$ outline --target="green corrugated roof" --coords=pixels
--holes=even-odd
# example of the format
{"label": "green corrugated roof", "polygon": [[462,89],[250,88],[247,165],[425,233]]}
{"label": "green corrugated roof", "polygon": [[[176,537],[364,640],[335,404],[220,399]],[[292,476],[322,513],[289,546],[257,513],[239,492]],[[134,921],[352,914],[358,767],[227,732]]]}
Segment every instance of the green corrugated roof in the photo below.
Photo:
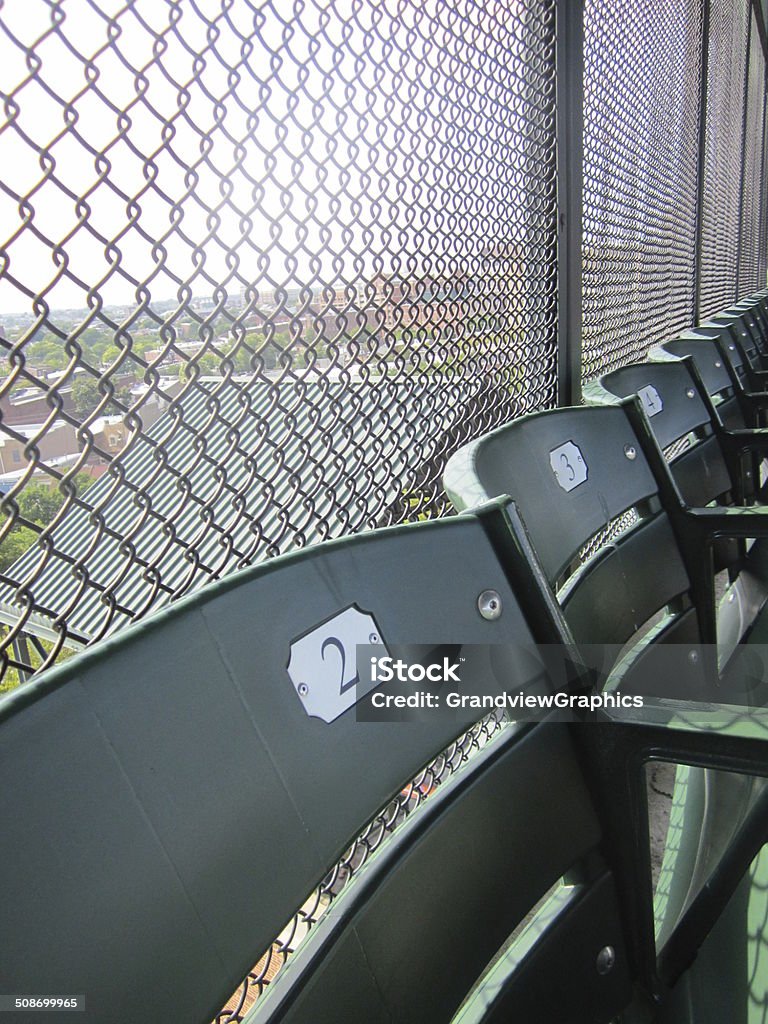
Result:
{"label": "green corrugated roof", "polygon": [[[448,430],[462,416],[466,398],[482,389],[482,381],[455,381],[423,376],[396,383],[385,378],[366,382],[256,382],[244,387],[228,380],[173,400],[164,416],[113,462],[109,471],[87,490],[88,509],[74,506],[53,534],[55,550],[28,588],[36,607],[46,610],[27,619],[25,630],[45,635],[52,619],[62,615],[71,638],[84,642],[113,631],[135,618],[277,549],[284,551],[363,528],[400,497],[420,443],[427,458],[439,451]],[[35,544],[9,568],[7,575],[23,583],[45,557]],[[15,622],[21,613],[14,586],[0,586],[0,618]]]}

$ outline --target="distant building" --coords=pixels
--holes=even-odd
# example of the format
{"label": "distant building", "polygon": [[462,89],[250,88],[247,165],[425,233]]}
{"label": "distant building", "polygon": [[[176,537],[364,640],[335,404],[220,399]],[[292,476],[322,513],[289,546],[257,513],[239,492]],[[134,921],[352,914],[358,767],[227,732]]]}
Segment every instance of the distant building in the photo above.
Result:
{"label": "distant building", "polygon": [[465,316],[465,301],[467,293],[467,279],[465,274],[445,275],[431,275],[425,274],[406,277],[396,274],[379,273],[368,282],[358,288],[358,303],[366,315],[369,330],[382,329],[389,331],[422,327],[440,329],[459,321]]}
{"label": "distant building", "polygon": [[[14,432],[22,436],[23,440],[5,433],[0,434],[0,474],[19,474],[26,469],[30,461],[51,463],[68,456],[78,457],[78,446],[74,429],[69,423],[58,419],[44,428],[44,423],[32,423],[14,427]],[[31,443],[37,448],[37,457],[31,461],[27,453]]]}
{"label": "distant building", "polygon": [[[39,387],[12,391],[4,394],[0,400],[0,420],[4,424],[13,426],[20,425],[31,425],[45,421],[50,415],[52,407],[49,393]],[[74,406],[71,393],[71,386],[66,386],[55,390],[62,404],[63,411],[74,414]]]}
{"label": "distant building", "polygon": [[[29,589],[37,610],[29,614],[19,603],[15,584],[0,584],[0,622],[14,624],[23,616],[25,632],[50,637],[51,622],[62,609],[68,608],[68,642],[76,644],[119,628],[138,612],[159,606],[278,550],[287,551],[371,525],[400,518],[412,492],[422,479],[433,479],[437,462],[463,438],[461,426],[466,412],[484,403],[488,383],[476,377],[446,382],[438,378],[397,382],[385,379],[354,381],[352,373],[315,384],[299,381],[223,383],[219,378],[177,399],[173,409],[118,457],[122,486],[115,490],[112,474],[106,474],[86,491],[84,506],[72,506],[55,531],[53,552]],[[106,416],[91,428],[104,448],[122,443],[119,423]],[[6,570],[8,580],[24,580],[39,560],[39,549],[31,548]],[[318,458],[327,452],[330,467],[338,459],[345,467],[333,486],[317,474]],[[86,558],[89,584],[84,590],[72,567]],[[396,452],[407,449],[421,452],[421,464],[411,467]],[[389,438],[394,452],[382,458],[382,438]],[[400,438],[392,422],[409,424],[408,433]],[[205,434],[205,447],[195,454],[195,440]],[[164,458],[159,472],[158,451]],[[307,457],[309,439],[313,457]]]}
{"label": "distant building", "polygon": [[95,445],[103,451],[107,452],[111,457],[123,448],[128,438],[128,429],[125,425],[122,416],[105,416],[98,418],[91,423],[89,428],[93,436]]}

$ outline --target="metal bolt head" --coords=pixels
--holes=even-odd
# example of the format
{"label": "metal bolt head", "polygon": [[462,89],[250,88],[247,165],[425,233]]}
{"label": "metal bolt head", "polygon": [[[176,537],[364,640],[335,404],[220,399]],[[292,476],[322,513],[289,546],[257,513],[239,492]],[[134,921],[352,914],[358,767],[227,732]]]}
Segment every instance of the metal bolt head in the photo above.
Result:
{"label": "metal bolt head", "polygon": [[699,660],[699,653],[695,650],[691,650],[688,654],[688,660],[691,664],[696,665]]}
{"label": "metal bolt head", "polygon": [[615,950],[611,945],[607,945],[599,951],[596,960],[596,966],[597,972],[601,975],[607,975],[613,968],[616,961],[616,955]]}
{"label": "metal bolt head", "polygon": [[716,360],[714,366],[718,369],[722,367],[722,363],[718,360]]}
{"label": "metal bolt head", "polygon": [[692,388],[688,388],[686,391],[686,397],[689,399],[693,399],[695,396],[695,390]]}
{"label": "metal bolt head", "polygon": [[635,447],[627,443],[624,448],[624,453],[627,459],[631,461],[635,459],[637,455],[637,452]]}
{"label": "metal bolt head", "polygon": [[498,592],[491,589],[483,591],[478,597],[477,602],[478,610],[483,618],[487,620],[496,620],[502,615],[502,603],[501,598]]}
{"label": "metal bolt head", "polygon": [[378,644],[380,641],[378,634],[373,631],[369,636],[369,644]]}
{"label": "metal bolt head", "polygon": [[735,351],[735,345],[731,344],[728,347],[730,351]]}
{"label": "metal bolt head", "polygon": [[300,683],[297,688],[298,692],[301,697],[306,697],[309,692],[309,686],[305,683]]}

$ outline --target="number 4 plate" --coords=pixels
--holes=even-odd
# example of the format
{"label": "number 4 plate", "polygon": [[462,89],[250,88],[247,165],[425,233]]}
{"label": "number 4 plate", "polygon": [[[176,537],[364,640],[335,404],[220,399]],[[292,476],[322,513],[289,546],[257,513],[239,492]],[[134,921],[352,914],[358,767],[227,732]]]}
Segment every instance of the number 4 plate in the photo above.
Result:
{"label": "number 4 plate", "polygon": [[662,399],[658,391],[654,386],[649,384],[639,389],[637,393],[641,400],[648,416],[652,417],[662,412],[664,407]]}
{"label": "number 4 plate", "polygon": [[372,657],[386,657],[387,652],[377,625],[372,615],[351,606],[291,643],[288,672],[307,714],[331,723],[374,687],[376,683],[359,680],[357,665],[357,645],[368,645]]}

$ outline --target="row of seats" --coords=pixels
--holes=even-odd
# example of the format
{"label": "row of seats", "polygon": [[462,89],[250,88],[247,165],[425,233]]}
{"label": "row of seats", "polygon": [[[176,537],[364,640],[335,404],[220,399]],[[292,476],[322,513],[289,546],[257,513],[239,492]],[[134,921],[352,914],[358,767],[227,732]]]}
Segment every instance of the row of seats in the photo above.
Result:
{"label": "row of seats", "polygon": [[[765,609],[768,587],[765,542],[744,543],[765,534],[768,514],[761,503],[760,465],[768,450],[768,431],[749,424],[768,404],[768,393],[745,390],[746,353],[735,324],[721,327],[718,337],[675,339],[658,354],[668,359],[624,366],[585,388],[585,407],[554,410],[522,417],[467,445],[450,460],[444,476],[446,490],[459,511],[504,494],[514,499],[550,588],[559,595],[563,613],[577,643],[609,647],[606,664],[658,611],[667,611],[652,633],[654,642],[715,645],[718,637],[714,577],[726,570],[732,583],[719,628],[730,644],[719,660],[729,664],[736,643],[743,638],[759,646],[768,636]],[[666,685],[658,695],[753,704],[732,673],[728,683],[701,658],[681,667],[672,692]],[[580,554],[607,530],[613,539],[590,560]]]}
{"label": "row of seats", "polygon": [[[465,447],[447,464],[445,487],[459,511],[503,494],[513,498],[538,563],[576,643],[600,671],[596,684],[649,697],[666,729],[695,727],[711,734],[698,756],[669,755],[671,761],[695,766],[678,774],[679,803],[698,806],[685,825],[696,841],[712,834],[714,814],[720,838],[704,869],[678,862],[666,919],[657,928],[658,955],[649,973],[673,981],[713,930],[768,835],[768,801],[762,777],[768,773],[768,748],[750,766],[707,758],[728,732],[767,738],[765,711],[768,700],[768,529],[764,459],[768,452],[768,431],[763,426],[768,405],[768,295],[761,293],[651,352],[647,361],[620,368],[585,387],[583,407],[532,414],[502,427]],[[716,972],[694,999],[691,974],[675,992],[671,1019],[718,1020],[711,1001],[719,980]],[[759,1000],[746,990],[746,970],[731,993],[730,1019]],[[730,947],[746,952],[748,931],[746,909],[730,921]],[[649,837],[635,833],[633,840],[641,848]],[[720,974],[720,992],[734,983]]]}
{"label": "row of seats", "polygon": [[[526,536],[516,528],[512,507],[503,499],[476,513],[358,536],[274,560],[221,582],[36,678],[0,702],[0,951],[0,994],[82,996],[88,1022],[209,1022],[368,822],[484,712],[472,707],[377,716],[372,699],[364,714],[356,647],[414,666],[460,665],[461,683],[447,686],[466,695],[547,693],[561,685],[535,645],[566,646],[557,609],[529,564]],[[614,877],[601,851],[602,827],[570,728],[553,713],[500,730],[367,860],[252,1010],[249,1021],[449,1021],[473,992],[462,1019],[493,1019],[511,1002],[528,1019],[575,1020],[609,1019],[631,996]],[[578,877],[557,917],[561,927],[537,944],[536,956],[493,982],[491,994],[475,986],[526,915],[561,879]],[[610,970],[598,971],[598,957],[610,948]],[[29,1014],[11,1009],[6,1020],[26,1021]]]}
{"label": "row of seats", "polygon": [[[625,380],[662,408],[653,416],[606,381],[599,406],[532,414],[481,439],[450,460],[444,481],[462,515],[353,537],[286,556],[228,578],[38,677],[0,702],[0,994],[82,997],[82,1021],[207,1024],[369,822],[481,715],[487,697],[510,709],[523,698],[573,697],[571,704],[522,705],[367,859],[247,1015],[248,1022],[580,1022],[611,1021],[627,1006],[659,1007],[653,1020],[674,1020],[690,960],[738,895],[739,881],[760,843],[766,815],[760,786],[739,793],[739,815],[706,882],[670,921],[660,956],[653,918],[643,766],[652,758],[759,776],[766,765],[760,678],[712,655],[718,629],[711,579],[725,569],[742,619],[753,610],[747,641],[763,632],[763,545],[746,543],[764,529],[754,454],[761,454],[759,366],[728,322],[733,357],[725,364],[716,338],[691,339],[720,352],[711,369],[729,371],[721,394],[706,390],[707,367],[684,362],[652,363],[670,378]],[[647,707],[595,709],[587,698],[600,690],[647,699]],[[372,677],[372,666],[401,665],[411,680],[391,683]],[[695,709],[731,708],[728,728],[714,729]],[[686,448],[668,466],[662,448],[683,438]],[[380,706],[386,696],[417,699],[418,707]],[[713,999],[695,1021],[723,1020]],[[12,1005],[7,1020],[26,1021],[29,1013]],[[426,683],[433,666],[442,666],[444,682]],[[746,633],[731,625],[733,651]],[[767,318],[748,307],[761,332]]]}

